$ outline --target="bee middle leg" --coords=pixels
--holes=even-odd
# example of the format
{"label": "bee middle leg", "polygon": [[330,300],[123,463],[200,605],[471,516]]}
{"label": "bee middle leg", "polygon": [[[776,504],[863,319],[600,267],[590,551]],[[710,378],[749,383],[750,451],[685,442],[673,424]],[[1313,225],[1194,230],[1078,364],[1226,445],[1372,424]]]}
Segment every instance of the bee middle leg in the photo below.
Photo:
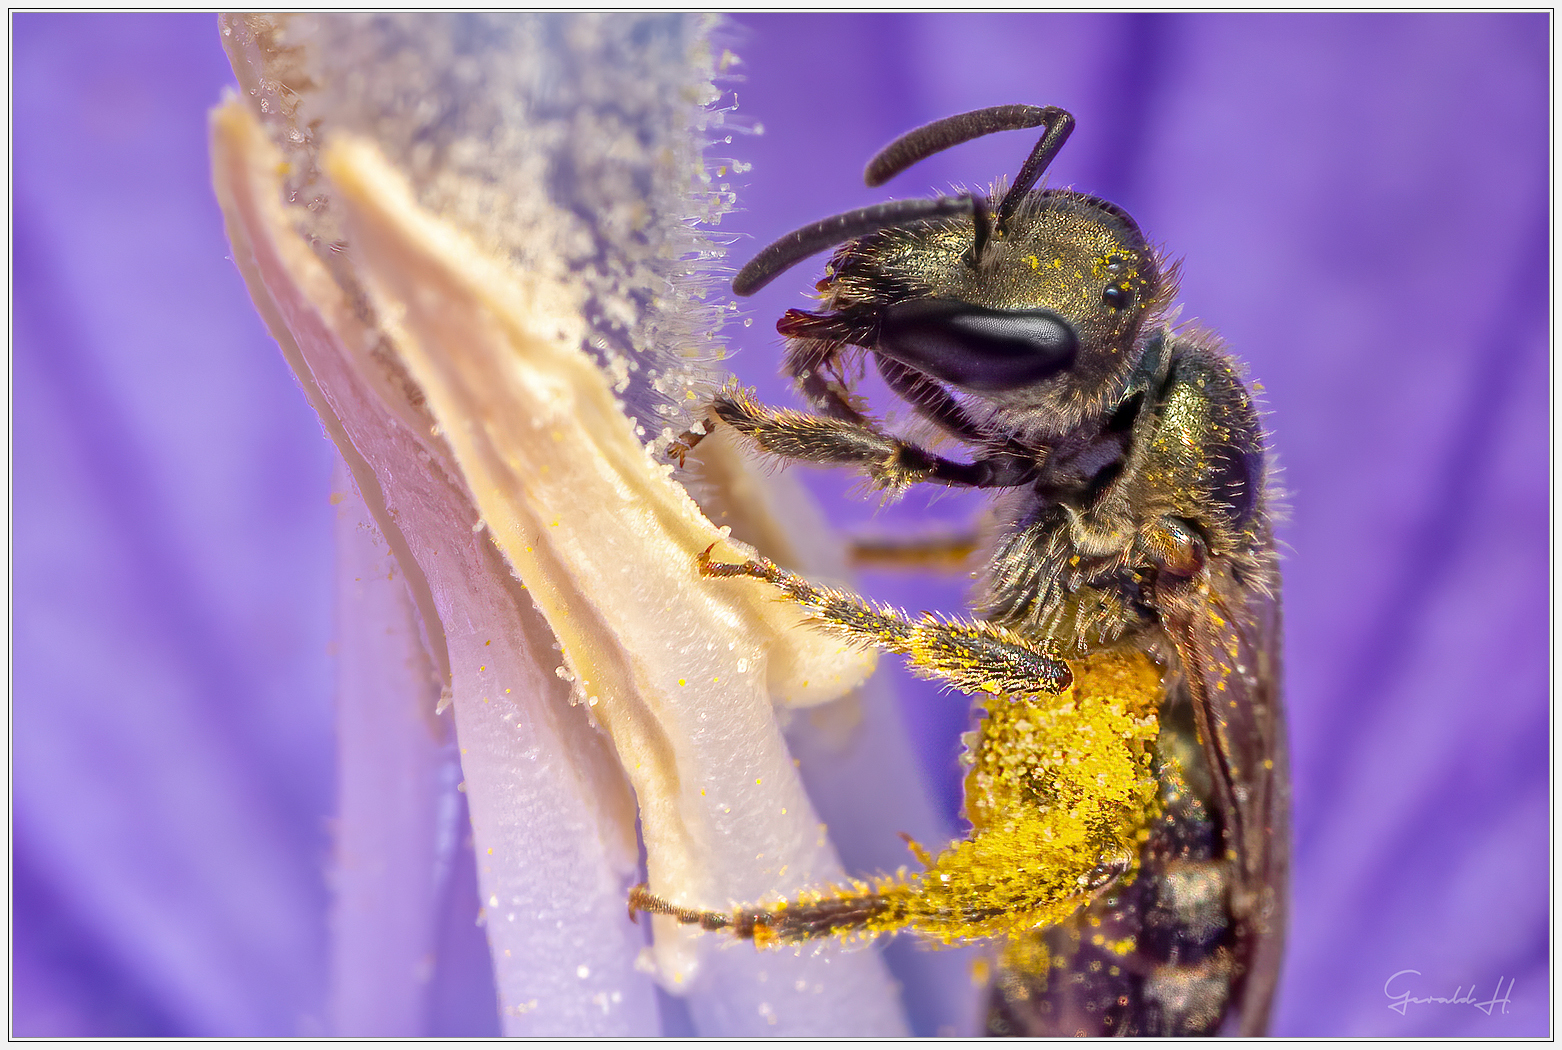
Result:
{"label": "bee middle leg", "polygon": [[933,533],[905,537],[869,535],[855,535],[850,538],[848,553],[849,562],[853,567],[880,570],[893,570],[958,572],[966,567],[971,556],[979,548],[980,538],[975,528],[956,531]]}
{"label": "bee middle leg", "polygon": [[833,588],[819,587],[759,556],[742,563],[712,563],[709,547],[698,557],[699,572],[706,577],[749,577],[764,580],[781,589],[791,600],[813,611],[826,626],[908,657],[913,671],[924,677],[943,680],[965,693],[1019,696],[1059,693],[1073,681],[1068,664],[1046,647],[1005,628],[984,621],[944,619],[929,615],[918,621],[909,620],[903,613]]}

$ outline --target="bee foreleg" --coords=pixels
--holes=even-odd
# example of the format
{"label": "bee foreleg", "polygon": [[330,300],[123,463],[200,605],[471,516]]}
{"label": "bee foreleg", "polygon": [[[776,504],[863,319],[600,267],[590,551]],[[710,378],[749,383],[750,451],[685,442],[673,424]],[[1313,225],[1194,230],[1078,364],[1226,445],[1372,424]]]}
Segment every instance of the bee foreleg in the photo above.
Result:
{"label": "bee foreleg", "polygon": [[1037,643],[1003,627],[982,621],[946,620],[927,614],[919,621],[911,621],[901,612],[836,589],[817,586],[761,557],[737,564],[710,562],[709,548],[699,556],[699,571],[707,577],[750,576],[773,584],[794,601],[814,611],[823,624],[860,640],[909,657],[913,671],[925,677],[944,680],[965,693],[1016,696],[1059,693],[1072,682],[1068,665],[1043,643]]}
{"label": "bee foreleg", "polygon": [[874,488],[897,492],[922,481],[934,481],[949,485],[982,488],[1020,485],[1036,471],[1035,463],[1003,451],[966,463],[946,459],[881,431],[867,421],[825,417],[763,406],[742,390],[730,390],[716,397],[710,408],[718,418],[750,438],[764,451],[789,459],[821,463],[854,465],[864,470]]}

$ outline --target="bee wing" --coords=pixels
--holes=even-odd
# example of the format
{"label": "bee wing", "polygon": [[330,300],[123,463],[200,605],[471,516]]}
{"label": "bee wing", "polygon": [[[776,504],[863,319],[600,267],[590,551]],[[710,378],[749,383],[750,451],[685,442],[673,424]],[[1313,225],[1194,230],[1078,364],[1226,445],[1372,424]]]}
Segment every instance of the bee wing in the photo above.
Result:
{"label": "bee wing", "polygon": [[1280,682],[1280,607],[1277,594],[1240,581],[1224,561],[1215,561],[1207,578],[1163,596],[1163,622],[1177,650],[1194,708],[1199,735],[1213,777],[1215,800],[1224,824],[1228,856],[1233,862],[1230,910],[1237,927],[1238,962],[1245,968],[1240,995],[1241,1034],[1263,1035],[1278,974],[1284,934],[1289,843],[1289,795]]}

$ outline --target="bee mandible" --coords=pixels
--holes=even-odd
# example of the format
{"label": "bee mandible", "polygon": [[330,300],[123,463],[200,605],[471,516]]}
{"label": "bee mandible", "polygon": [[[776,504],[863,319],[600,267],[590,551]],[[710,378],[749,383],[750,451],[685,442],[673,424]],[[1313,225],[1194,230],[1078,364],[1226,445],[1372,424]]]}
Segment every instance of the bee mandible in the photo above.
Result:
{"label": "bee mandible", "polygon": [[[1000,950],[986,1018],[991,1034],[1174,1035],[1264,1032],[1278,972],[1285,918],[1288,799],[1279,680],[1279,581],[1271,521],[1277,495],[1258,414],[1235,361],[1214,334],[1170,321],[1176,274],[1122,208],[1092,195],[1037,185],[1075,125],[1065,110],[1016,105],[988,108],[937,121],[898,138],[870,161],[864,178],[876,187],[930,154],[995,131],[1044,129],[1013,183],[982,193],[887,202],[816,221],[767,246],[735,276],[733,292],[748,296],[805,258],[834,246],[817,313],[789,309],[776,327],[788,341],[783,365],[812,411],[776,410],[731,386],[711,403],[709,417],[780,459],[852,466],[890,496],[919,483],[993,490],[994,500],[973,618],[909,617],[846,592],[816,585],[760,557],[737,565],[699,559],[702,574],[766,579],[828,628],[906,656],[913,670],[980,699],[964,759],[967,837],[936,854],[909,842],[923,869],[728,911],[683,907],[635,889],[630,907],[766,943],[907,931],[947,943],[996,938]],[[888,431],[867,413],[851,379],[867,359],[929,429],[970,451],[951,459]]]}

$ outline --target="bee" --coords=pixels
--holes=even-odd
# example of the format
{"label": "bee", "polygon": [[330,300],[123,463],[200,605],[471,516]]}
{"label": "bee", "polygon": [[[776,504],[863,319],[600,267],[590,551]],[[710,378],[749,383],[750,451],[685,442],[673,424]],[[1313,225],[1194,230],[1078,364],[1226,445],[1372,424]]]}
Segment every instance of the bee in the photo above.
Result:
{"label": "bee", "polygon": [[[1075,125],[1061,108],[998,106],[940,120],[900,137],[870,160],[864,178],[875,187],[936,152],[997,131],[1043,129],[1013,183],[980,193],[886,202],[811,223],[765,248],[736,274],[733,292],[748,296],[807,257],[835,246],[815,312],[788,310],[776,327],[788,341],[783,364],[811,411],[778,410],[731,386],[713,400],[708,417],[776,458],[853,467],[889,496],[919,484],[991,489],[994,499],[973,618],[911,617],[843,591],[816,585],[760,557],[735,565],[699,558],[703,575],[764,578],[828,628],[906,656],[913,670],[978,698],[976,730],[967,736],[964,814],[971,832],[936,855],[907,839],[924,871],[823,888],[791,899],[725,911],[686,907],[634,890],[630,907],[764,943],[909,931],[946,943],[993,939],[999,947],[986,1018],[992,1035],[1183,1035],[1265,1031],[1284,934],[1289,800],[1280,694],[1279,578],[1271,522],[1277,496],[1258,413],[1236,362],[1214,334],[1170,321],[1177,274],[1123,209],[1094,195],[1037,185]],[[952,459],[888,431],[870,415],[852,383],[868,360],[926,428],[970,453]]]}

